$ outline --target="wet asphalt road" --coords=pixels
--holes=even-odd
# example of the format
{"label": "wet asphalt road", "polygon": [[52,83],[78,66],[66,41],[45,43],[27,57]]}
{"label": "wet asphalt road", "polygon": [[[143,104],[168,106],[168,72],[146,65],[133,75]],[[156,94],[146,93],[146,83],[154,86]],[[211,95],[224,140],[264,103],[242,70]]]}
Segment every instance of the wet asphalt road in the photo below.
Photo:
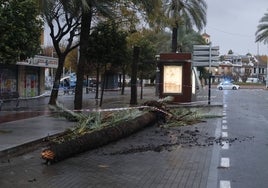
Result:
{"label": "wet asphalt road", "polygon": [[226,114],[222,121],[221,132],[230,139],[234,139],[234,142],[227,145],[220,150],[219,159],[219,165],[218,175],[219,183],[222,179],[222,185],[230,185],[230,187],[241,188],[264,188],[268,187],[268,119],[268,90],[254,89],[255,90],[244,89],[236,91],[215,91],[223,93],[223,114]]}

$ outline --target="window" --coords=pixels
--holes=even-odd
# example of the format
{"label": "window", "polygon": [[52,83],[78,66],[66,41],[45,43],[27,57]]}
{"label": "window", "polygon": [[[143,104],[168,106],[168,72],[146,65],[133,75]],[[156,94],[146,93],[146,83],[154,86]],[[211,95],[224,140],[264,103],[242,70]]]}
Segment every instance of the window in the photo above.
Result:
{"label": "window", "polygon": [[17,85],[16,76],[16,72],[15,70],[7,69],[1,69],[0,76],[0,93],[7,92],[14,92],[18,89],[16,87]]}

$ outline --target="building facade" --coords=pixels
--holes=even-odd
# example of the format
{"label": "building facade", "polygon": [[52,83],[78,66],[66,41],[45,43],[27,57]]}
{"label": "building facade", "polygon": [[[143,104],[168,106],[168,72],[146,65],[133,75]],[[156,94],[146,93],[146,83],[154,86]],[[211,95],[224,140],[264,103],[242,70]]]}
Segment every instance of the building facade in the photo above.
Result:
{"label": "building facade", "polygon": [[35,56],[35,57],[26,61],[20,62],[16,62],[18,63],[12,65],[8,64],[0,64],[0,95],[6,94],[5,95],[14,93],[18,93],[20,97],[24,97],[25,98],[30,97],[34,97],[40,95],[44,92],[45,88],[45,69],[49,67],[52,68],[57,68],[58,64],[58,59],[44,56]]}

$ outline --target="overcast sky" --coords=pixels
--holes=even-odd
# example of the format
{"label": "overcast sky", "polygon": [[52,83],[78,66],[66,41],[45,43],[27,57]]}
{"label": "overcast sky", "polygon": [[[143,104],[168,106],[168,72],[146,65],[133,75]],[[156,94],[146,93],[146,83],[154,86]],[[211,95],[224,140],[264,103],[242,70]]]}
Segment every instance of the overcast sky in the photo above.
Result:
{"label": "overcast sky", "polygon": [[244,55],[248,53],[248,52],[255,55],[259,54],[264,55],[268,54],[268,44],[265,45],[262,43],[259,44],[255,43],[255,33],[260,20],[268,10],[268,0],[205,0],[208,6],[207,13],[207,20],[206,33],[210,35],[212,44],[212,46],[220,46],[220,55],[227,54],[230,49],[237,54]]}

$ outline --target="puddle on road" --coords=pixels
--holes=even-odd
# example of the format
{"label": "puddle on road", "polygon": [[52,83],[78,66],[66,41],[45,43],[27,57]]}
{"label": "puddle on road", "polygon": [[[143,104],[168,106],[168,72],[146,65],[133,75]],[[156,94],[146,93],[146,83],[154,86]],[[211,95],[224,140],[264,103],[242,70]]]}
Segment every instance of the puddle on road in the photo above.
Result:
{"label": "puddle on road", "polygon": [[10,130],[0,130],[0,134],[8,134],[13,132]]}

